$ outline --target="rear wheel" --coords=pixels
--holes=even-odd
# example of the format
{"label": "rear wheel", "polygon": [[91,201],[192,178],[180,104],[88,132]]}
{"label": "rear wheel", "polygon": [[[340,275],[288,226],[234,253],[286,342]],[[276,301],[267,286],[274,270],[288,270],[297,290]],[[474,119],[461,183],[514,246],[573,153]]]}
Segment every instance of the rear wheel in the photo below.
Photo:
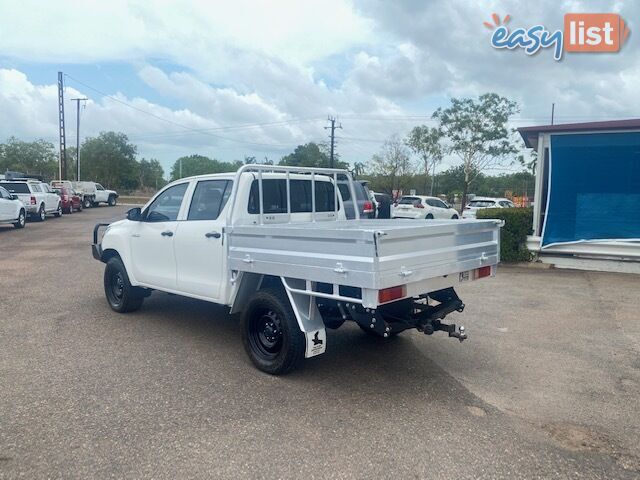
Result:
{"label": "rear wheel", "polygon": [[44,205],[41,205],[39,211],[38,209],[37,217],[38,221],[42,222],[46,220],[46,213]]}
{"label": "rear wheel", "polygon": [[276,289],[267,289],[257,292],[249,302],[244,312],[241,325],[243,345],[253,364],[259,369],[267,373],[275,375],[284,374],[294,369],[304,356],[305,346],[305,338],[299,327],[289,300],[284,291]]}
{"label": "rear wheel", "polygon": [[450,218],[455,219],[459,219],[459,216],[456,214],[455,214]]}
{"label": "rear wheel", "polygon": [[66,208],[64,213],[68,214],[72,214],[73,212],[73,205],[74,204],[70,203],[68,208],[67,209]]}
{"label": "rear wheel", "polygon": [[431,214],[427,214],[426,219],[434,219],[434,216]]}
{"label": "rear wheel", "polygon": [[62,217],[63,213],[63,210],[62,205],[63,204],[59,203],[57,209],[54,213],[54,216],[57,217]]}
{"label": "rear wheel", "polygon": [[107,300],[111,308],[118,313],[125,313],[134,311],[140,308],[144,300],[144,296],[137,287],[133,287],[130,282],[125,268],[120,258],[114,256],[106,264],[104,275],[104,289]]}
{"label": "rear wheel", "polygon": [[24,228],[26,221],[26,215],[24,210],[20,210],[19,215],[17,221],[13,223],[14,227],[19,229]]}

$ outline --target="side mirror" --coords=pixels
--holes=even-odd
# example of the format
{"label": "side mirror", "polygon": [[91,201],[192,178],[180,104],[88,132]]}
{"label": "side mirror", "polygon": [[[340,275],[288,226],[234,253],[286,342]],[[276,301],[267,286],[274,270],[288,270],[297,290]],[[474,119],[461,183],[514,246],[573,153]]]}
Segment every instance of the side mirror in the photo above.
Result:
{"label": "side mirror", "polygon": [[13,200],[17,200],[20,198],[15,194],[11,194],[10,197]]}
{"label": "side mirror", "polygon": [[142,214],[141,209],[140,207],[136,207],[127,211],[127,215],[126,218],[131,221],[141,221],[142,219]]}

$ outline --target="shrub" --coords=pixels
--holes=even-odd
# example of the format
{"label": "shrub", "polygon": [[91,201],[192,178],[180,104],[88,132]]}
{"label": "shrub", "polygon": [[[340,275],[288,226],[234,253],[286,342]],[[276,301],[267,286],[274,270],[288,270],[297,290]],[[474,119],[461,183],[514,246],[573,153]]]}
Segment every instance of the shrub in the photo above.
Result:
{"label": "shrub", "polygon": [[509,208],[501,209],[481,209],[477,210],[477,219],[501,219],[505,221],[505,225],[501,229],[500,237],[501,245],[500,254],[502,262],[531,261],[531,254],[526,246],[526,238],[532,231],[532,225],[533,213],[532,208]]}

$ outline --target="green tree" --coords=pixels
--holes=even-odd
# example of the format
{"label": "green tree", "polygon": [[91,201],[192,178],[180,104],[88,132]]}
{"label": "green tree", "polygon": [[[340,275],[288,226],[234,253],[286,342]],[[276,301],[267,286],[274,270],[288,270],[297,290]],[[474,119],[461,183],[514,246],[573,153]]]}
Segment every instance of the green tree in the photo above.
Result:
{"label": "green tree", "polygon": [[138,182],[138,188],[152,188],[157,189],[163,186],[165,182],[164,179],[164,171],[158,160],[154,159],[147,160],[147,159],[142,158],[139,163]]}
{"label": "green tree", "polygon": [[494,93],[488,93],[480,96],[477,100],[470,98],[452,99],[449,107],[445,109],[440,108],[433,114],[433,118],[439,121],[439,128],[448,142],[446,150],[460,158],[464,167],[464,176],[461,208],[464,209],[470,185],[482,171],[500,164],[507,155],[514,154],[518,151],[513,144],[507,124],[510,116],[519,111],[518,104]]}
{"label": "green tree", "polygon": [[7,170],[42,175],[48,179],[58,178],[58,154],[56,148],[52,143],[42,140],[38,140],[29,142],[19,140],[14,137],[10,137],[6,142],[0,145],[0,173]]}
{"label": "green tree", "polygon": [[175,161],[171,169],[170,177],[172,181],[181,178],[197,175],[231,172],[236,171],[243,163],[239,161],[229,162],[223,162],[204,156],[196,154],[182,157]]}
{"label": "green tree", "polygon": [[433,194],[435,171],[438,164],[442,161],[443,155],[443,150],[441,142],[442,134],[439,129],[421,125],[413,128],[409,133],[405,141],[409,147],[422,161],[425,180],[425,193],[427,189],[426,183],[429,176],[431,178],[430,196]]}
{"label": "green tree", "polygon": [[101,132],[98,137],[88,138],[81,144],[81,179],[98,181],[108,188],[131,190],[138,186],[138,179],[139,165],[136,159],[137,147],[129,142],[128,137],[123,133],[111,132]]}
{"label": "green tree", "polygon": [[372,167],[374,175],[378,176],[378,180],[376,183],[376,189],[379,189],[388,194],[392,194],[394,190],[403,190],[409,185],[413,172],[413,168],[408,149],[398,136],[394,135],[385,141],[380,152],[373,155],[372,160]]}
{"label": "green tree", "polygon": [[[306,144],[297,146],[293,152],[285,156],[280,160],[279,165],[306,167],[330,168],[330,158],[323,145],[319,145],[312,142]],[[335,168],[347,168],[348,164],[339,160],[338,157],[334,156],[335,162]]]}

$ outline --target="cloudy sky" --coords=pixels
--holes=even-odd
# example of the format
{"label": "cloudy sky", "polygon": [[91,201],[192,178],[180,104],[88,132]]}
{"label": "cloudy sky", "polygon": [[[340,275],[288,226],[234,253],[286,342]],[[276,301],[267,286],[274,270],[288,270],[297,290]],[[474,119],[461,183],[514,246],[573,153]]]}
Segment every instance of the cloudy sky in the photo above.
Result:
{"label": "cloudy sky", "polygon": [[[57,71],[65,72],[68,142],[75,144],[75,105],[68,99],[83,96],[90,99],[82,113],[82,137],[106,130],[124,131],[138,146],[140,156],[159,158],[166,168],[179,156],[196,153],[224,160],[242,159],[246,155],[277,160],[301,143],[327,141],[327,115],[336,115],[342,123],[337,147],[344,160],[367,162],[389,134],[405,134],[413,125],[430,122],[431,113],[453,96],[474,96],[491,90],[518,101],[522,109],[513,126],[549,123],[551,103],[556,103],[556,122],[640,117],[640,50],[635,32],[640,1],[541,1],[313,0],[155,1],[97,0],[48,2],[25,0],[0,3],[0,142],[11,135],[27,140],[43,138],[57,143]],[[557,63],[548,50],[529,57],[522,51],[494,50],[489,43],[491,31],[482,24],[494,13],[511,15],[510,28],[544,24],[549,30],[562,29],[564,12],[617,12],[628,22],[632,33],[621,52],[614,54],[567,54]]]}

